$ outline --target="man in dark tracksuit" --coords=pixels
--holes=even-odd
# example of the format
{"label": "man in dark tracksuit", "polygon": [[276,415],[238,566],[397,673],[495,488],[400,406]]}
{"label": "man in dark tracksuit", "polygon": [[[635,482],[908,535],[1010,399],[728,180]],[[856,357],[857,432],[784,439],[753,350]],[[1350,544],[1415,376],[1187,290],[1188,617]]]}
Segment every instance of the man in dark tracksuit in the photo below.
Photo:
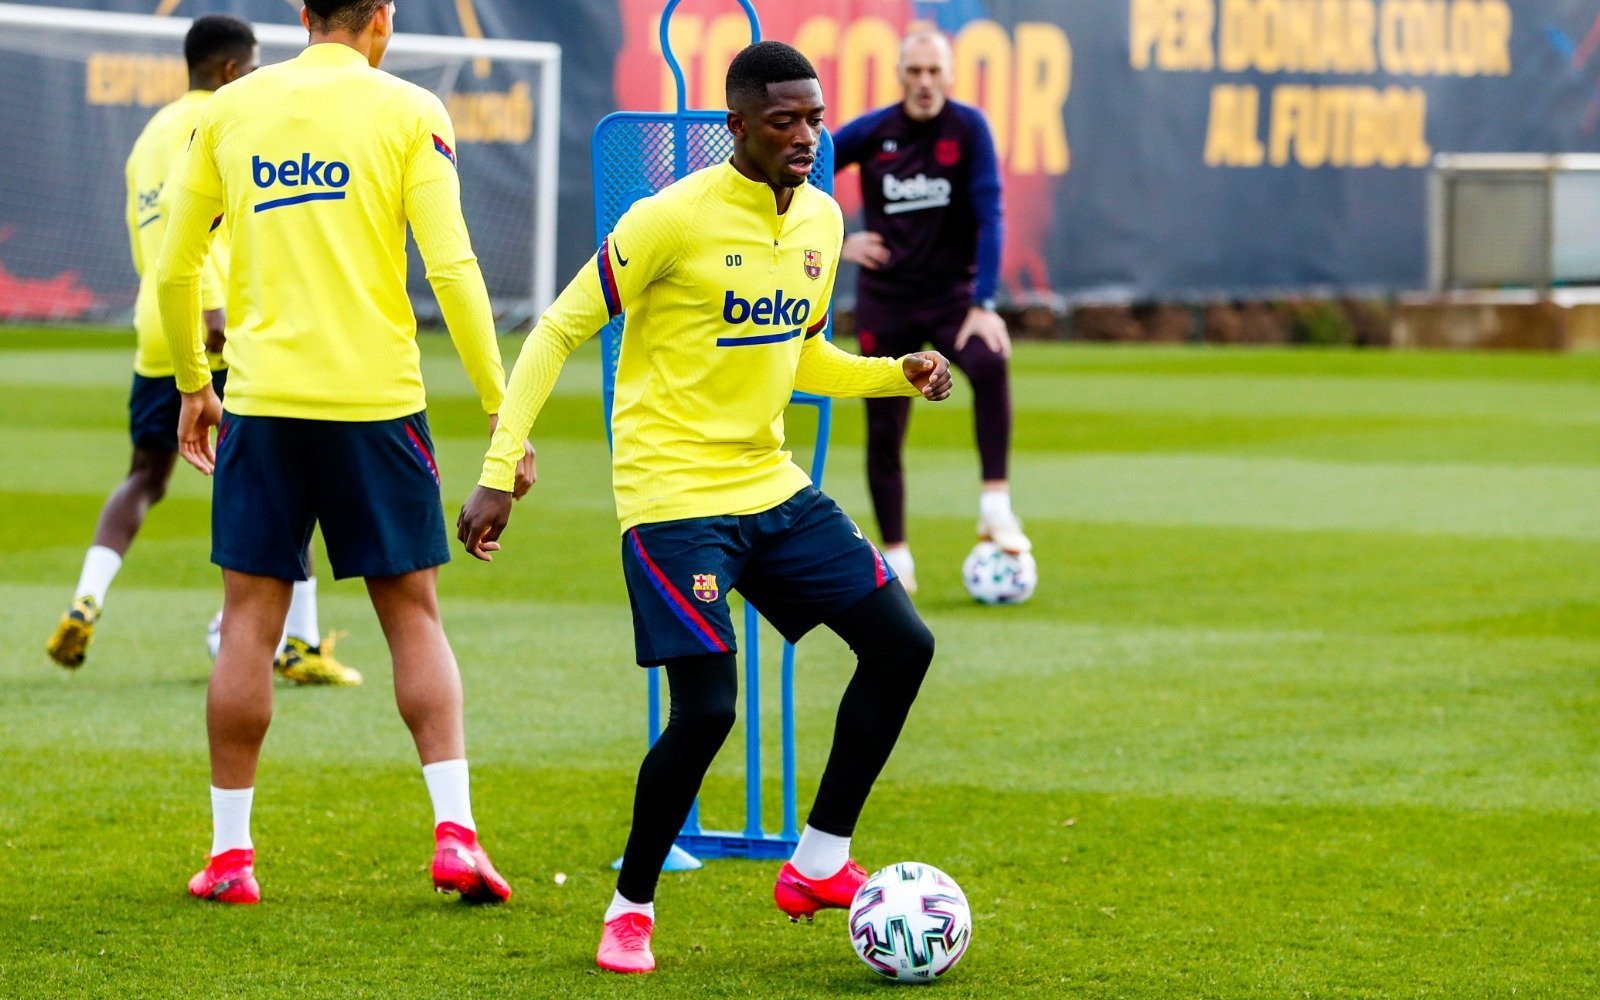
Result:
{"label": "man in dark tracksuit", "polygon": [[[1010,505],[1007,468],[1011,423],[1007,362],[1011,348],[1005,323],[994,311],[1003,233],[999,169],[991,132],[981,110],[946,98],[952,75],[950,43],[937,31],[917,31],[902,42],[898,72],[905,94],[903,102],[865,114],[834,133],[836,169],[860,165],[866,229],[845,239],[843,257],[860,265],[855,316],[862,354],[899,357],[931,343],[961,369],[971,382],[982,479],[978,533],[1010,552],[1026,552],[1032,547]],[[908,399],[868,399],[867,473],[886,558],[909,591],[915,591],[914,565],[905,534],[905,497],[901,453],[909,415]]]}

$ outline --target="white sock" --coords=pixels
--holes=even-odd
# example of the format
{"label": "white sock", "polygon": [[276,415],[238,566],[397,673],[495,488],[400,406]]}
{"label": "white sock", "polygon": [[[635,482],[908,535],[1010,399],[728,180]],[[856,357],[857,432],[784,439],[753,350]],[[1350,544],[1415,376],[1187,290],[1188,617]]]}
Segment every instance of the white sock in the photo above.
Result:
{"label": "white sock", "polygon": [[214,857],[233,849],[248,849],[254,847],[249,832],[250,816],[253,800],[253,787],[240,789],[223,789],[211,785],[210,791],[213,817],[213,840],[210,854]]}
{"label": "white sock", "polygon": [[807,823],[802,832],[790,863],[804,876],[813,879],[824,879],[834,875],[844,868],[849,859],[851,838],[832,835],[816,830]]}
{"label": "white sock", "polygon": [[123,557],[108,547],[96,545],[88,548],[75,594],[75,599],[88,596],[93,598],[97,607],[103,607],[109,586],[120,569]]}
{"label": "white sock", "polygon": [[286,618],[284,640],[296,638],[313,647],[319,645],[320,639],[316,593],[316,581],[314,577],[304,581],[293,582],[291,603]]}
{"label": "white sock", "polygon": [[908,546],[904,545],[887,547],[880,550],[886,562],[898,577],[906,578],[915,576],[915,563]]}
{"label": "white sock", "polygon": [[436,826],[440,823],[451,822],[475,832],[475,826],[470,803],[470,784],[468,762],[464,759],[453,759],[433,763],[423,766],[422,771],[433,806]]}
{"label": "white sock", "polygon": [[1014,518],[1008,489],[989,489],[980,493],[980,515],[983,519],[993,521],[1005,521]]}
{"label": "white sock", "polygon": [[631,913],[643,914],[653,921],[655,914],[653,901],[646,903],[636,903],[626,898],[619,892],[614,892],[613,899],[605,913],[604,922],[608,923],[620,915]]}

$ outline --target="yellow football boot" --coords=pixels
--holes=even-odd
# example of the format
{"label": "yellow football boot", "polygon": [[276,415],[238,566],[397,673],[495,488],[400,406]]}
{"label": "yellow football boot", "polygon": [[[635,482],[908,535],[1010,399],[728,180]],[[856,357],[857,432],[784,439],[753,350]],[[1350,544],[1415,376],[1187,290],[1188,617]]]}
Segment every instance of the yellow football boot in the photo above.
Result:
{"label": "yellow football boot", "polygon": [[273,663],[275,671],[284,678],[298,684],[307,685],[356,686],[362,684],[362,675],[357,671],[342,664],[333,656],[336,639],[343,633],[331,633],[318,645],[313,646],[296,637],[289,637]]}
{"label": "yellow football boot", "polygon": [[95,624],[100,612],[96,600],[91,596],[84,596],[77,599],[61,620],[56,630],[47,643],[47,654],[59,665],[68,669],[76,669],[82,665],[93,636]]}

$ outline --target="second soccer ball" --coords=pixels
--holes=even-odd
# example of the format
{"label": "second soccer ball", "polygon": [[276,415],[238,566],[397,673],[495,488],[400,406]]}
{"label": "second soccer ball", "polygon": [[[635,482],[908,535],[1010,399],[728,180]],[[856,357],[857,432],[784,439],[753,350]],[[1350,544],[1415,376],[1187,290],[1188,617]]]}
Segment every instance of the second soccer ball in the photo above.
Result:
{"label": "second soccer ball", "polygon": [[975,546],[963,563],[963,579],[968,593],[977,601],[988,604],[1014,604],[1024,602],[1032,596],[1037,584],[1037,565],[1031,553],[1010,554],[991,542],[983,541]]}

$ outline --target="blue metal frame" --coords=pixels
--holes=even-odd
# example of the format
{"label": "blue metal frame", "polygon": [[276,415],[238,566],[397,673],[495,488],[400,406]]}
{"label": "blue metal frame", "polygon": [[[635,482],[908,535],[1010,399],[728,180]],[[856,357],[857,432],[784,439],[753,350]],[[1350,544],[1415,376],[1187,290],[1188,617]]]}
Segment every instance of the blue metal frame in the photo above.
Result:
{"label": "blue metal frame", "polygon": [[[739,857],[776,859],[790,857],[799,836],[795,747],[794,646],[785,641],[782,648],[781,691],[783,825],[780,833],[766,833],[763,820],[761,748],[759,617],[753,605],[745,604],[744,671],[746,746],[746,816],[743,831],[708,831],[702,828],[696,801],[664,867],[671,871],[701,867],[701,858]],[[674,77],[677,111],[670,113],[617,112],[600,121],[591,137],[591,156],[595,178],[595,215],[597,239],[603,239],[627,205],[654,192],[644,187],[624,194],[621,209],[608,213],[603,178],[602,137],[609,126],[628,122],[673,125],[673,179],[689,174],[687,134],[690,126],[723,123],[727,112],[687,108],[686,79],[670,44],[669,23],[681,0],[667,0],[658,29],[662,53]],[[831,432],[832,402],[830,398],[796,391],[790,403],[817,407],[817,433],[810,473],[812,481],[821,487]],[[623,319],[619,316],[603,329],[603,403],[609,444],[615,387],[613,359],[619,356]],[[661,731],[662,699],[660,669],[647,670],[647,733],[652,746]],[[819,172],[810,182],[832,193],[832,139],[825,131],[820,141]],[[761,40],[760,22],[751,0],[737,0],[749,19],[752,43]],[[823,335],[832,340],[831,314]]]}

